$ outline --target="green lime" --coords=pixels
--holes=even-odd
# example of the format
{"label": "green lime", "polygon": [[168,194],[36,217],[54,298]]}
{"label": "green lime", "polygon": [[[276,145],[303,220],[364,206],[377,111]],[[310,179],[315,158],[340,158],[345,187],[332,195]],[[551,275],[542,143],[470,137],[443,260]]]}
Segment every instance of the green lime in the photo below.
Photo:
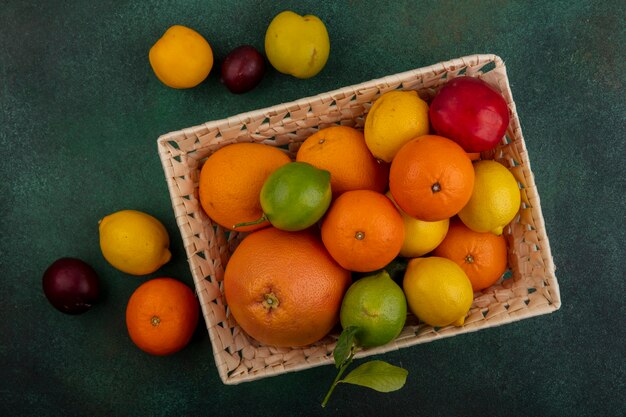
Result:
{"label": "green lime", "polygon": [[344,296],[340,313],[341,324],[344,329],[353,326],[359,328],[355,336],[360,347],[372,347],[384,345],[397,337],[403,328],[406,320],[407,312],[407,303],[402,288],[392,280],[389,274],[384,270],[376,274],[362,278],[352,284]]}
{"label": "green lime", "polygon": [[261,190],[260,197],[261,206],[265,216],[273,226],[279,229],[289,231],[296,231],[305,229],[316,223],[326,212],[331,202],[332,196],[330,181],[330,173],[303,162],[291,162],[275,170],[266,180]]}

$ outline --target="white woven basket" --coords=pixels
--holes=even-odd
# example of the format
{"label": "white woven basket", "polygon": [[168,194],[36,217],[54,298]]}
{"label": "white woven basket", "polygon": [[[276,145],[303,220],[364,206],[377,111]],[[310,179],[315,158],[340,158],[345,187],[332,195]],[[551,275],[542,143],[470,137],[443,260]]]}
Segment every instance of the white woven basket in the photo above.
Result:
{"label": "white woven basket", "polygon": [[339,334],[331,334],[319,342],[304,348],[277,348],[263,345],[246,335],[230,315],[223,296],[222,279],[229,256],[245,234],[227,231],[212,221],[201,208],[198,197],[198,178],[203,161],[219,148],[236,142],[255,142],[284,147],[294,156],[301,142],[320,129],[338,124],[362,128],[367,113],[372,104],[381,94],[394,89],[416,90],[423,99],[430,101],[440,87],[452,78],[462,75],[482,78],[502,93],[509,106],[511,117],[506,135],[496,149],[482,154],[482,159],[495,159],[510,169],[521,186],[522,204],[519,214],[505,230],[509,251],[509,272],[494,286],[474,294],[474,301],[463,326],[437,329],[421,323],[410,313],[403,330],[397,339],[384,346],[359,352],[358,357],[381,353],[464,333],[471,332],[555,311],[561,306],[560,294],[535,182],[503,61],[495,55],[473,55],[393,75],[329,92],[169,133],[158,138],[158,148],[176,217],[213,349],[214,358],[222,381],[228,385],[332,363],[332,352]]}

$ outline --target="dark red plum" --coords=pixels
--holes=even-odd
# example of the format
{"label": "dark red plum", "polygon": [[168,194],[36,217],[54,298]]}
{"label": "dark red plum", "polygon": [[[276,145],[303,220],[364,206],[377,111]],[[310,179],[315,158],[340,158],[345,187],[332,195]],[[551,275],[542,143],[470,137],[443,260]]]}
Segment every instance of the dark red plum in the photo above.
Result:
{"label": "dark red plum", "polygon": [[232,93],[240,94],[251,90],[259,84],[265,72],[265,61],[263,56],[253,47],[249,45],[244,45],[236,48],[228,54],[221,66],[221,80]]}
{"label": "dark red plum", "polygon": [[51,264],[44,273],[42,282],[45,295],[51,304],[60,311],[69,314],[80,314],[86,312],[93,304],[97,302],[100,296],[100,285],[98,276],[94,270],[90,265],[79,259],[73,258],[60,258]]}

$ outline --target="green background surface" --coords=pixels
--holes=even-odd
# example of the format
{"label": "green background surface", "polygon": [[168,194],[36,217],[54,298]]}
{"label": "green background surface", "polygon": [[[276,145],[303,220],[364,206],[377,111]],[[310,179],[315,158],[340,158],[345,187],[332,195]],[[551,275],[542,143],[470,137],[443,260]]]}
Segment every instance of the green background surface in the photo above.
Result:
{"label": "green background surface", "polygon": [[[10,1],[0,5],[0,326],[0,415],[12,415],[299,416],[331,415],[518,416],[622,416],[626,414],[626,347],[624,287],[625,128],[626,9],[624,1],[394,1],[302,2],[268,1],[215,2],[205,1]],[[410,370],[406,387],[388,395],[346,385],[338,388],[325,411],[319,404],[336,371],[330,365],[233,386],[224,386],[219,379],[207,333],[202,321],[191,344],[178,354],[163,358],[149,356],[136,348],[127,336],[124,315],[127,300],[139,284],[155,276],[168,275],[193,285],[157,152],[156,139],[160,134],[473,53],[495,53],[504,59],[535,176],[564,303],[556,313],[388,353],[379,357]],[[177,91],[163,86],[153,75],[146,56],[150,47],[171,24],[194,27],[211,42],[218,62],[234,47],[248,43],[262,50],[265,29],[274,15],[285,9],[318,15],[327,25],[333,48],[326,68],[314,79],[298,80],[269,70],[258,89],[243,95],[231,95],[220,82],[217,69],[196,89]],[[109,266],[99,252],[97,222],[105,214],[128,208],[146,211],[163,220],[172,238],[173,260],[154,275],[131,278]],[[105,291],[103,301],[83,316],[63,315],[48,305],[41,288],[41,274],[52,261],[65,255],[83,258],[99,272]]]}

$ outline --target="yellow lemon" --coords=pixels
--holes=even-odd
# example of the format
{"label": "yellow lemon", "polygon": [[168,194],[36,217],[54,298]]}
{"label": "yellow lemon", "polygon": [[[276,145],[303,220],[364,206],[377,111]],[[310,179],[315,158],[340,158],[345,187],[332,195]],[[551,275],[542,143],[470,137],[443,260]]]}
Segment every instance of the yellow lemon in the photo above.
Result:
{"label": "yellow lemon", "polygon": [[405,238],[401,249],[399,255],[403,257],[414,258],[422,256],[434,250],[444,239],[448,231],[449,225],[449,219],[431,222],[423,221],[412,217],[403,212],[396,204],[390,192],[385,194],[393,201],[401,215],[403,220],[405,233]]}
{"label": "yellow lemon", "polygon": [[521,200],[519,187],[516,179],[508,169],[496,161],[485,160],[474,163],[475,179],[474,188],[470,199],[466,206],[457,215],[467,227],[477,232],[491,232],[497,235],[501,235],[505,226],[510,223],[519,211]]}
{"label": "yellow lemon", "polygon": [[201,83],[209,74],[213,65],[213,53],[209,44],[199,33],[185,26],[175,25],[168,29],[149,51],[149,60],[153,70],[158,79],[167,86],[178,89],[191,88]]}
{"label": "yellow lemon", "polygon": [[462,326],[473,301],[473,294],[471,282],[459,265],[449,259],[438,257],[427,257],[425,258],[415,258],[409,261],[403,280],[403,289],[405,293],[410,311],[414,313],[420,320],[434,327],[443,327],[449,325]]}
{"label": "yellow lemon", "polygon": [[384,94],[376,100],[367,115],[364,128],[365,141],[370,151],[376,158],[390,163],[395,155],[403,145],[412,139],[429,133],[428,104],[421,99],[415,91],[408,91],[394,90]]}
{"label": "yellow lemon", "polygon": [[170,260],[171,256],[169,249],[169,235],[161,222],[152,216],[136,210],[122,210],[104,217],[99,223],[100,246],[103,256],[112,266],[126,273],[134,275],[145,275],[154,272]]}
{"label": "yellow lemon", "polygon": [[283,11],[273,18],[267,29],[265,37],[265,53],[272,66],[281,73],[289,74],[302,79],[313,77],[320,72],[327,62],[330,50],[330,42],[327,30],[324,24],[318,17],[311,15],[301,16],[291,11]]}

